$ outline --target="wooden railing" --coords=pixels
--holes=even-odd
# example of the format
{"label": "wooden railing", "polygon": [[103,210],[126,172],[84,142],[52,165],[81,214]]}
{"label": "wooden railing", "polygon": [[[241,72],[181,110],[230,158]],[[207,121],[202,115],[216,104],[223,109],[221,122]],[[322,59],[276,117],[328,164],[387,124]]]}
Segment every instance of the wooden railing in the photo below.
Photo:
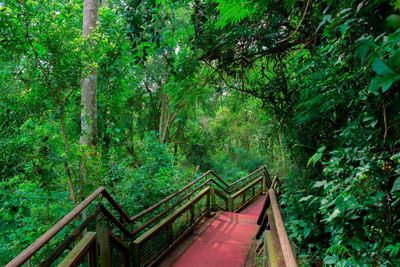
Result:
{"label": "wooden railing", "polygon": [[75,266],[83,262],[90,266],[153,266],[177,244],[188,235],[195,225],[206,215],[210,215],[212,211],[222,210],[227,211],[237,211],[243,208],[259,195],[265,192],[272,184],[265,166],[230,184],[226,182],[212,170],[201,175],[178,191],[136,215],[130,217],[102,186],[90,195],[9,263],[5,267],[27,265],[50,266],[54,265],[69,266]]}
{"label": "wooden railing", "polygon": [[261,212],[257,222],[260,226],[256,236],[257,239],[261,239],[256,250],[255,261],[255,266],[260,266],[297,267],[297,265],[290,241],[289,240],[284,224],[277,199],[276,188],[278,181],[277,177],[275,177],[270,188],[269,189]]}

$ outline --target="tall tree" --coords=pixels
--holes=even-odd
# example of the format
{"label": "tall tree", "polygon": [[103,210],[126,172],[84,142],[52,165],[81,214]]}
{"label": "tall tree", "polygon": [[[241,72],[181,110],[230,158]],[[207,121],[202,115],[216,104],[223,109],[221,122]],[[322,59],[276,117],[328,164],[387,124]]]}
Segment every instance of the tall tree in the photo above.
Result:
{"label": "tall tree", "polygon": [[[96,69],[92,67],[88,76],[84,78],[82,83],[81,98],[82,105],[81,116],[81,132],[80,143],[85,145],[92,146],[96,145],[97,133],[97,105],[96,100],[97,78],[97,73]],[[99,5],[98,0],[84,0],[83,21],[83,37],[86,38],[93,30],[97,26],[98,18],[98,13]]]}

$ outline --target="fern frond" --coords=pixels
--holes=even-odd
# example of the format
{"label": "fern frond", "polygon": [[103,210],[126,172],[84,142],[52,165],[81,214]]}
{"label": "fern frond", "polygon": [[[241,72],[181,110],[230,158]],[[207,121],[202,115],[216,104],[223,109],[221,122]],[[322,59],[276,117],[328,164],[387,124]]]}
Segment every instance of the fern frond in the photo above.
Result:
{"label": "fern frond", "polygon": [[250,18],[257,12],[259,12],[259,6],[257,2],[250,0],[215,0],[218,4],[217,8],[220,13],[220,18],[216,25],[217,28],[222,28],[229,24],[236,24],[242,21],[246,18]]}

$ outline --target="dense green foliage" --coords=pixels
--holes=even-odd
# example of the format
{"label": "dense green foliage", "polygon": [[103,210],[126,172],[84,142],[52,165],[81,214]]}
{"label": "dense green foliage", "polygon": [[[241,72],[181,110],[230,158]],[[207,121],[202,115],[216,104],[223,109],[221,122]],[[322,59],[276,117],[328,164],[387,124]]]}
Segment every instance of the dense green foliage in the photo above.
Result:
{"label": "dense green foliage", "polygon": [[[201,172],[212,168],[231,181],[264,164],[284,181],[282,199],[288,233],[298,248],[300,262],[305,266],[398,266],[400,262],[400,92],[400,1],[336,1],[186,0],[176,1],[102,1],[100,8],[98,26],[87,40],[82,37],[82,1],[22,1],[0,1],[0,265],[4,264],[33,241],[76,204],[71,199],[71,188],[77,192],[80,200],[99,185],[105,185],[131,213],[137,213],[174,191]],[[81,81],[93,68],[97,69],[98,144],[91,153],[80,143]],[[83,162],[87,169],[84,176],[81,171]]]}

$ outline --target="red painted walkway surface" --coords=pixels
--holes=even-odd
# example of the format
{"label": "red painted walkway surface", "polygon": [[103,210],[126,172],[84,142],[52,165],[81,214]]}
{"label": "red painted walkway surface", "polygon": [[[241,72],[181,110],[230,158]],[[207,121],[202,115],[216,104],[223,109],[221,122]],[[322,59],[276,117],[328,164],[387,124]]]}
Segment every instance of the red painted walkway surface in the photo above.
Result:
{"label": "red painted walkway surface", "polygon": [[261,211],[264,201],[264,197],[262,197],[240,213],[224,212],[211,223],[201,236],[198,237],[176,261],[172,266],[179,267],[222,267],[226,266],[233,267],[240,267],[244,266],[248,252],[257,229],[256,221],[258,216]]}

